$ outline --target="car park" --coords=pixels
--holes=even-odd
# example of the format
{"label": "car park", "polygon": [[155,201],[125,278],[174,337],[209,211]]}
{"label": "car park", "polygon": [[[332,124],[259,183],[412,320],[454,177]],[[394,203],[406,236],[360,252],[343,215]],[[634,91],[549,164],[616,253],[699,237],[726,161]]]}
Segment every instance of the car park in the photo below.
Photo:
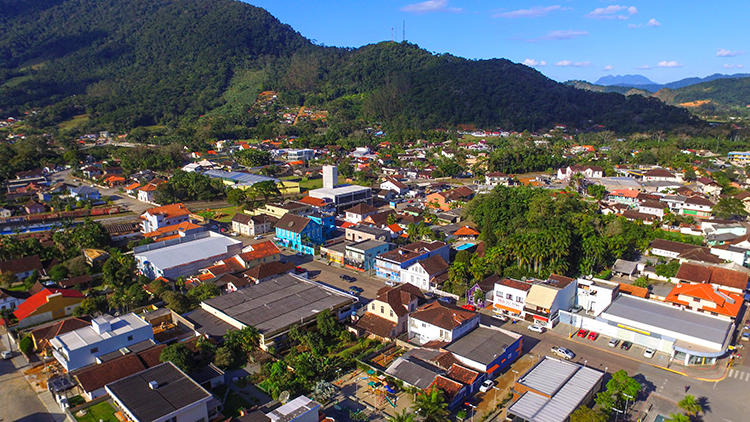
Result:
{"label": "car park", "polygon": [[562,347],[554,346],[553,346],[551,350],[554,354],[565,359],[573,359],[575,358],[575,354],[571,351],[568,349]]}
{"label": "car park", "polygon": [[632,342],[628,341],[624,341],[621,345],[620,348],[623,350],[629,350],[632,346]]}
{"label": "car park", "polygon": [[608,342],[608,346],[613,348],[617,346],[620,342],[620,340],[618,339],[612,339]]}
{"label": "car park", "polygon": [[593,331],[592,331],[588,334],[587,338],[590,340],[594,341],[598,338],[599,334]]}
{"label": "car park", "polygon": [[582,329],[580,329],[577,334],[577,337],[581,338],[585,338],[587,336],[588,332],[588,330]]}
{"label": "car park", "polygon": [[656,351],[654,348],[647,348],[646,350],[645,348],[643,355],[644,357],[649,359],[653,357],[655,355]]}
{"label": "car park", "polygon": [[545,329],[544,327],[535,324],[527,327],[527,329],[533,332],[539,333],[543,333]]}
{"label": "car park", "polygon": [[485,380],[480,387],[480,392],[486,393],[487,392],[495,385],[494,381],[487,379],[489,380]]}

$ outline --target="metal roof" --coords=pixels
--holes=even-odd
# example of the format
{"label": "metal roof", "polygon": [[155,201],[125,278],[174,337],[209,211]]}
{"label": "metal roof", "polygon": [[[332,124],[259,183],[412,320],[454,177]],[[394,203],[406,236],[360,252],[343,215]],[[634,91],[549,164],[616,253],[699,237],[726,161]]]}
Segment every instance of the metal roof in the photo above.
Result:
{"label": "metal roof", "polygon": [[219,170],[209,170],[203,173],[205,175],[214,178],[219,178],[225,180],[230,180],[243,185],[252,185],[261,182],[270,180],[278,184],[279,179],[258,175],[240,172],[236,172]]}
{"label": "metal roof", "polygon": [[403,381],[408,384],[421,389],[426,389],[430,386],[437,376],[446,372],[437,367],[421,360],[405,355],[397,359],[391,366],[386,369],[385,373]]}
{"label": "metal roof", "polygon": [[228,237],[211,232],[208,236],[200,238],[190,241],[149,251],[136,252],[136,255],[144,257],[144,260],[149,262],[155,267],[163,270],[212,257],[226,254],[230,246],[242,242]]}
{"label": "metal roof", "polygon": [[532,422],[564,422],[570,415],[595,388],[599,386],[604,374],[600,371],[571,362],[545,357],[519,380],[518,383],[528,387],[529,391],[524,394],[509,407],[508,413]]}
{"label": "metal roof", "polygon": [[365,191],[369,191],[372,189],[368,187],[359,186],[355,185],[340,185],[333,188],[320,188],[309,191],[309,196],[316,198],[322,198],[338,196],[338,195],[351,194]]}
{"label": "metal roof", "polygon": [[449,345],[446,349],[456,355],[487,365],[491,364],[496,358],[504,353],[507,348],[519,339],[522,335],[505,330],[479,327]]}

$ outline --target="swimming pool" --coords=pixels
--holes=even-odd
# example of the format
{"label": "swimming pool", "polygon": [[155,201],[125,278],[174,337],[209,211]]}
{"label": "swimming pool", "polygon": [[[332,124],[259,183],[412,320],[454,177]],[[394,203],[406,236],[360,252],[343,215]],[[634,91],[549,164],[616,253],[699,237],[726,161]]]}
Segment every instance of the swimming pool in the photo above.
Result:
{"label": "swimming pool", "polygon": [[454,249],[461,251],[459,250],[465,250],[475,246],[475,243],[465,243],[463,244],[458,246]]}

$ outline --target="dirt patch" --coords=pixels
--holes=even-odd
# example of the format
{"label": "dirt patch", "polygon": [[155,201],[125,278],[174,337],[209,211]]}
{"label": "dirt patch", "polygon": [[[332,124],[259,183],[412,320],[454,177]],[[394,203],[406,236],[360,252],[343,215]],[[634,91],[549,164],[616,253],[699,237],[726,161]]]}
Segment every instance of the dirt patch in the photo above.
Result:
{"label": "dirt patch", "polygon": [[516,379],[528,371],[538,360],[537,356],[528,355],[524,355],[511,365],[506,372],[495,379],[496,385],[496,389],[491,390],[486,393],[478,393],[477,398],[482,401],[477,405],[476,414],[480,416],[493,411],[496,407],[500,407],[509,395],[511,389],[514,385]]}

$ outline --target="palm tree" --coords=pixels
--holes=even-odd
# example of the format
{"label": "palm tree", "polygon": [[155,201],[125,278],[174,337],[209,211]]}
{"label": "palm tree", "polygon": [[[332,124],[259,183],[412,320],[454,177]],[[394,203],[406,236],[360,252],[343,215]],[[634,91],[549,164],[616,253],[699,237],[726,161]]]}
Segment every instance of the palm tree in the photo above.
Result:
{"label": "palm tree", "polygon": [[695,396],[687,394],[683,399],[678,402],[678,407],[682,409],[690,416],[694,416],[703,411],[703,407],[699,401],[697,400]]}
{"label": "palm tree", "polygon": [[669,417],[666,420],[666,422],[690,422],[690,418],[687,416],[680,413],[670,413]]}
{"label": "palm tree", "polygon": [[388,422],[414,422],[414,414],[412,413],[407,413],[409,409],[404,409],[401,413],[395,412],[394,416],[389,416],[387,419]]}
{"label": "palm tree", "polygon": [[442,391],[436,388],[432,388],[431,390],[418,394],[413,402],[412,407],[416,414],[422,416],[424,422],[444,422],[448,421],[447,416],[451,413],[447,410],[448,405],[444,400]]}

